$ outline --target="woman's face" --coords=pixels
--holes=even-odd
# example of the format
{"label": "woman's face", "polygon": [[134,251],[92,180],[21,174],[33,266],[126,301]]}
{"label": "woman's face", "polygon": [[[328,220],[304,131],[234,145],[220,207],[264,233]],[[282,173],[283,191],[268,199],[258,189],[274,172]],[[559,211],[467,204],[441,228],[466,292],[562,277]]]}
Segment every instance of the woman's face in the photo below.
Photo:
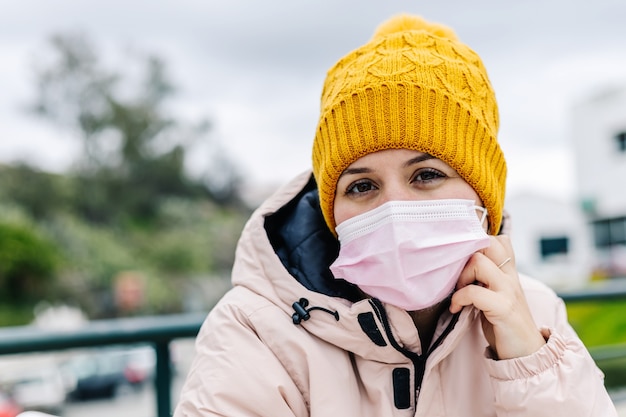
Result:
{"label": "woman's face", "polygon": [[373,209],[389,201],[452,199],[473,199],[477,205],[482,206],[482,202],[473,188],[448,165],[442,161],[422,152],[403,149],[390,149],[369,154],[360,158],[350,165],[341,175],[338,181],[334,204],[334,217],[337,225],[348,219]]}

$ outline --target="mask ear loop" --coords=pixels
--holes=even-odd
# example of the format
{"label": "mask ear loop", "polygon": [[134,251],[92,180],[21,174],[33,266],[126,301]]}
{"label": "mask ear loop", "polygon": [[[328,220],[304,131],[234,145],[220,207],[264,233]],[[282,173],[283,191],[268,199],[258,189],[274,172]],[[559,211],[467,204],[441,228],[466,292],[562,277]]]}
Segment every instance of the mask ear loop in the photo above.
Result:
{"label": "mask ear loop", "polygon": [[482,227],[484,223],[487,218],[487,209],[483,207],[479,206],[475,206],[475,209],[480,210],[483,212],[482,217],[481,215],[480,222],[480,223]]}

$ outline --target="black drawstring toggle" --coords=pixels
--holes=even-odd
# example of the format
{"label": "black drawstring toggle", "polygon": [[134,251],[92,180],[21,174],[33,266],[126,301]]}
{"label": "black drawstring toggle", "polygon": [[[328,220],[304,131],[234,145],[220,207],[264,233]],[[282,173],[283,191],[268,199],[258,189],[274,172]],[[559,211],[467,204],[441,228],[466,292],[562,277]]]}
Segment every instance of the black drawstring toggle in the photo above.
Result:
{"label": "black drawstring toggle", "polygon": [[304,321],[308,320],[310,317],[310,311],[316,310],[320,310],[330,314],[334,316],[337,321],[339,320],[339,315],[337,311],[333,311],[320,307],[316,306],[306,309],[310,302],[305,298],[301,298],[300,300],[292,304],[292,308],[294,309],[294,313],[292,316],[293,324],[297,325]]}

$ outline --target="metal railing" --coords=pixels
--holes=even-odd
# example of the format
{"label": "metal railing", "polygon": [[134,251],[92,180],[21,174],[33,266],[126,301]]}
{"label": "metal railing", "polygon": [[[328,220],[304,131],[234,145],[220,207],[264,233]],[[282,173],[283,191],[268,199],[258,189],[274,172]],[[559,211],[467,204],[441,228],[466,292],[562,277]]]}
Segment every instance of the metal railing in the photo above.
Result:
{"label": "metal railing", "polygon": [[169,417],[172,411],[171,396],[171,386],[172,374],[170,364],[170,342],[176,339],[195,337],[207,313],[201,314],[187,314],[94,321],[85,326],[69,331],[58,331],[41,329],[33,326],[21,326],[0,328],[0,355],[58,351],[68,349],[114,345],[129,345],[141,343],[152,344],[156,354],[155,385],[157,417]]}
{"label": "metal railing", "polygon": [[[192,338],[196,336],[206,316],[206,312],[196,314],[186,314],[94,321],[83,327],[69,331],[55,331],[42,329],[32,326],[21,326],[0,328],[0,355],[57,351],[78,348],[145,343],[153,345],[156,355],[155,392],[157,417],[169,417],[172,412],[171,390],[172,378],[170,350],[170,343],[174,340],[184,338]],[[572,293],[561,293],[561,297],[567,302],[590,301],[602,301],[621,298],[626,298],[626,289],[598,289]],[[596,361],[626,357],[626,345],[614,345],[589,350]]]}

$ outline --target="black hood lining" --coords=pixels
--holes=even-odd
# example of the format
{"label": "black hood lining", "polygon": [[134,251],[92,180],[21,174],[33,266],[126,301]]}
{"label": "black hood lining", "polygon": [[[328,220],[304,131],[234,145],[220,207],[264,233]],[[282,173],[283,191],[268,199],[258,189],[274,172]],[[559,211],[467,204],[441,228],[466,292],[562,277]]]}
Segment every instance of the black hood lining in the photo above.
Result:
{"label": "black hood lining", "polygon": [[266,217],[265,222],[265,227],[270,243],[284,266],[294,278],[309,290],[334,297],[340,297],[355,302],[363,298],[359,288],[344,280],[334,278],[329,269],[330,264],[338,257],[339,243],[326,224],[321,212],[317,187],[312,175],[310,180],[300,193],[276,212]]}

